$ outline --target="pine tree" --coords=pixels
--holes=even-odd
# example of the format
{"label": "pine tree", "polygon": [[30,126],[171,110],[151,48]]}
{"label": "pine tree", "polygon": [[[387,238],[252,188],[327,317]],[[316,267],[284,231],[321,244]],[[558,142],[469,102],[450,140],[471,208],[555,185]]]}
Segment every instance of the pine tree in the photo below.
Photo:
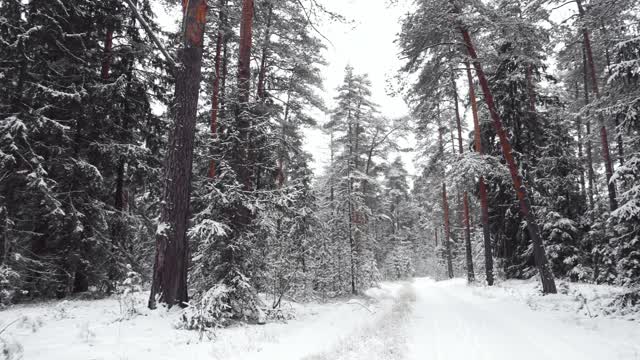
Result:
{"label": "pine tree", "polygon": [[[92,285],[108,293],[131,261],[139,269],[146,268],[146,240],[152,236],[150,218],[157,199],[158,150],[162,148],[164,125],[161,118],[151,113],[151,102],[164,102],[163,65],[146,46],[129,11],[119,2],[80,2],[60,1],[53,4],[41,1],[22,3],[11,1],[2,3],[3,14],[11,14],[12,23],[1,26],[4,40],[0,46],[0,73],[11,78],[0,91],[1,147],[3,176],[0,185],[3,196],[8,201],[5,207],[3,232],[5,265],[15,270],[20,276],[13,290],[20,289],[16,294],[34,297],[65,296],[72,292],[86,291]],[[110,40],[118,36],[119,47],[110,46]],[[148,2],[141,1],[145,13],[150,14]],[[149,72],[138,71],[138,65],[153,70]]]}
{"label": "pine tree", "polygon": [[187,273],[189,257],[187,233],[190,202],[195,129],[200,85],[203,44],[207,10],[207,1],[192,1],[183,5],[184,22],[181,47],[178,53],[180,65],[176,75],[175,106],[175,118],[172,131],[169,138],[169,147],[165,165],[165,172],[162,210],[156,236],[156,251],[152,286],[149,302],[149,308],[155,308],[157,300],[170,306],[177,304],[183,306],[188,300]]}

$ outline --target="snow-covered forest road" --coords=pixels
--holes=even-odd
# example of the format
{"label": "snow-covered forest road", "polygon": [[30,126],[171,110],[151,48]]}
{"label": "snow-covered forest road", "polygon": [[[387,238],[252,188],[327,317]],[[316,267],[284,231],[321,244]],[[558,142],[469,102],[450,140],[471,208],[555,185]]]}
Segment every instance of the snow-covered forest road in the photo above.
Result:
{"label": "snow-covered forest road", "polygon": [[[296,311],[296,319],[286,322],[271,322],[264,326],[240,326],[219,330],[212,340],[193,331],[177,330],[172,326],[180,316],[180,311],[147,311],[142,304],[146,293],[139,294],[138,314],[123,318],[124,303],[117,299],[90,301],[68,301],[12,307],[0,313],[0,326],[16,320],[2,336],[20,350],[22,358],[31,360],[166,359],[292,360],[381,359],[450,359],[454,360],[549,359],[575,360],[604,359],[640,359],[640,323],[628,320],[638,316],[632,314],[624,318],[605,318],[596,310],[617,288],[589,285],[572,285],[563,294],[541,297],[538,293],[536,281],[508,282],[493,288],[466,285],[464,279],[438,282],[428,279],[416,279],[411,282],[385,283],[379,288],[370,289],[364,298],[323,304],[286,304]],[[587,299],[591,309],[575,298],[577,293]]]}
{"label": "snow-covered forest road", "polygon": [[[489,298],[478,289],[465,286],[462,281],[435,283],[428,280],[419,280],[414,283],[417,295],[414,312],[408,325],[408,359],[456,359],[497,360],[516,358],[520,360],[541,359],[639,359],[640,355],[639,337],[631,337],[617,333],[612,329],[604,331],[607,321],[601,323],[594,320],[582,323],[561,317],[558,313],[550,313],[532,310],[524,302],[502,298]],[[635,325],[636,336],[640,333]]]}

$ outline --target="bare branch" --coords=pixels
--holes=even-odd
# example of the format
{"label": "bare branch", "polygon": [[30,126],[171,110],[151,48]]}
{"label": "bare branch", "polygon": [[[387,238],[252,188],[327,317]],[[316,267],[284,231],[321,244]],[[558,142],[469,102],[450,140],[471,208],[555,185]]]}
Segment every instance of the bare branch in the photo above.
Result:
{"label": "bare branch", "polygon": [[140,13],[137,8],[132,2],[131,0],[124,0],[132,11],[134,15],[143,27],[148,36],[149,36],[156,46],[162,53],[166,59],[173,67],[177,66],[175,61],[164,47],[158,38],[154,33],[149,25],[144,19]]}

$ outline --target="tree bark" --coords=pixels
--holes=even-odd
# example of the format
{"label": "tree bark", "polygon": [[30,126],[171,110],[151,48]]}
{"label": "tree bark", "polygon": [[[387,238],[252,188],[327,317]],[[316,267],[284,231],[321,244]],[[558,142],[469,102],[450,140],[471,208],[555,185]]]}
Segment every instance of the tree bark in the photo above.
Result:
{"label": "tree bark", "polygon": [[187,287],[188,243],[186,235],[188,223],[191,188],[193,149],[200,84],[204,33],[207,11],[207,0],[183,0],[183,43],[178,53],[181,64],[176,73],[175,106],[175,119],[169,138],[169,145],[165,168],[165,180],[160,220],[156,235],[156,250],[152,284],[148,307],[154,309],[157,300],[170,306],[177,304],[183,306],[188,300]]}
{"label": "tree bark", "polygon": [[512,179],[520,204],[520,210],[527,222],[527,228],[533,244],[534,256],[535,262],[540,274],[544,294],[557,292],[553,275],[548,262],[536,218],[530,210],[530,203],[526,188],[522,182],[519,171],[512,154],[511,145],[502,124],[502,120],[496,107],[494,101],[489,85],[474,47],[468,30],[462,26],[458,26],[460,31],[469,56],[472,59],[474,67],[484,94],[485,101],[487,105],[492,118],[494,127],[500,141],[504,157],[508,165]]}

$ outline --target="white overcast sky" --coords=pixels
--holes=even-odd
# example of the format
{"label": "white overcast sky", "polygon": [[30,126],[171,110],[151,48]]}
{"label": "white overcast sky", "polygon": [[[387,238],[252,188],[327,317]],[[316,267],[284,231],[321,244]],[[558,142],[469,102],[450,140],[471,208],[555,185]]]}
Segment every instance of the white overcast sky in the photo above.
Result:
{"label": "white overcast sky", "polygon": [[[400,117],[408,114],[408,109],[401,98],[397,98],[387,95],[387,80],[391,80],[401,65],[398,59],[398,49],[394,43],[396,35],[400,30],[400,18],[404,13],[399,5],[389,5],[389,0],[319,0],[326,8],[347,17],[348,23],[339,23],[325,21],[317,25],[318,30],[328,39],[325,55],[328,64],[324,70],[325,88],[324,98],[328,106],[332,107],[336,89],[342,81],[345,67],[350,63],[358,73],[367,73],[372,83],[373,100],[378,104],[382,115],[392,118]],[[313,166],[316,173],[322,172],[328,158],[328,139],[320,130],[306,130],[306,150],[313,154],[315,160]],[[160,24],[167,28],[175,29],[178,12],[167,13],[158,5],[156,9]],[[407,157],[404,162],[411,169],[411,158]],[[326,121],[325,115],[320,115],[320,122]],[[400,4],[406,0],[400,0]]]}
{"label": "white overcast sky", "polygon": [[[368,74],[372,84],[373,101],[378,104],[381,114],[390,118],[401,117],[408,114],[408,109],[402,99],[388,95],[388,85],[402,64],[398,59],[399,50],[394,43],[397,34],[400,30],[400,18],[404,13],[401,5],[389,5],[389,0],[322,0],[327,8],[346,17],[347,23],[330,23],[320,24],[319,30],[329,41],[325,55],[328,65],[324,73],[325,81],[325,98],[328,105],[332,106],[336,88],[341,84],[344,74],[344,68],[349,64],[353,66],[356,72]],[[328,158],[328,138],[318,130],[306,131],[307,137],[306,147],[314,156],[316,173],[321,172]],[[411,158],[406,156],[405,163],[412,170]]]}

